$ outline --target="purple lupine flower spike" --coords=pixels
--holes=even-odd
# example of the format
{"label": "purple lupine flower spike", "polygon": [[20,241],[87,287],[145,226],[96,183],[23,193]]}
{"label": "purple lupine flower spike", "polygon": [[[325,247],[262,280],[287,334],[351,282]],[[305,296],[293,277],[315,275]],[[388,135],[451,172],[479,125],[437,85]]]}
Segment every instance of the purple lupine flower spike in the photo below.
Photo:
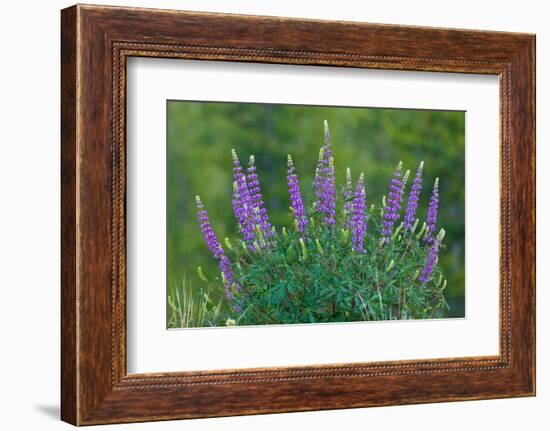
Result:
{"label": "purple lupine flower spike", "polygon": [[351,226],[351,220],[353,208],[353,186],[351,172],[349,166],[346,170],[346,183],[345,188],[343,194],[344,199],[343,210],[343,215],[344,221],[343,225],[344,229],[349,229]]}
{"label": "purple lupine flower spike", "polygon": [[324,146],[319,150],[319,154],[315,172],[314,183],[314,189],[316,197],[315,204],[315,210],[322,214],[325,211],[324,206],[325,201],[324,196],[324,182],[323,178],[324,168],[323,164],[324,162]]}
{"label": "purple lupine flower spike", "polygon": [[233,185],[232,206],[234,215],[240,227],[241,221],[243,219],[242,208],[240,202],[240,198],[237,187],[237,182],[233,180]]}
{"label": "purple lupine flower spike", "polygon": [[219,260],[219,266],[224,282],[226,299],[232,300],[234,297],[232,290],[233,285],[239,292],[241,288],[235,281],[234,275],[229,260],[225,254],[214,232],[209,220],[207,212],[199,196],[196,196],[196,201],[198,212],[198,217],[200,224],[200,228],[208,248],[215,258]]}
{"label": "purple lupine flower spike", "polygon": [[330,159],[332,157],[331,138],[328,122],[325,119],[324,122],[324,165],[327,166]]}
{"label": "purple lupine flower spike", "polygon": [[233,209],[239,225],[240,230],[244,240],[248,243],[249,248],[252,247],[252,243],[255,239],[255,229],[252,202],[246,179],[237,155],[234,149],[232,150],[233,164],[234,189],[233,200]]}
{"label": "purple lupine flower spike", "polygon": [[332,155],[331,142],[331,137],[328,123],[325,119],[324,124],[324,139],[325,143],[324,148],[324,162],[323,162],[325,169],[325,221],[332,227],[335,221],[335,201],[336,197],[335,178],[334,160]]}
{"label": "purple lupine flower spike", "polygon": [[298,179],[292,159],[290,155],[288,155],[288,160],[287,164],[288,168],[287,175],[287,179],[291,206],[299,233],[304,233],[307,227],[308,223],[303,204],[302,196],[300,191]]}
{"label": "purple lupine flower spike", "polygon": [[200,228],[208,248],[214,257],[218,260],[223,254],[223,250],[214,232],[209,220],[208,214],[199,196],[196,196],[196,203],[198,211],[198,219],[200,224]]}
{"label": "purple lupine flower spike", "polygon": [[403,229],[408,230],[406,229],[412,230],[415,222],[416,217],[416,213],[418,206],[419,198],[422,187],[422,175],[424,162],[422,161],[419,166],[417,170],[416,175],[412,183],[407,203],[404,219]]}
{"label": "purple lupine flower spike", "polygon": [[251,155],[249,161],[247,172],[247,179],[248,187],[251,198],[254,219],[254,223],[260,226],[264,238],[270,237],[273,235],[272,228],[264,203],[261,191],[258,177],[256,172],[255,159],[253,155]]}
{"label": "purple lupine flower spike", "polygon": [[319,158],[316,169],[315,181],[316,203],[315,207],[318,213],[322,215],[325,222],[332,228],[335,221],[335,200],[336,196],[335,183],[335,173],[331,145],[331,137],[327,121],[325,119],[324,124],[324,144],[320,151]]}
{"label": "purple lupine flower spike", "polygon": [[436,227],[438,213],[439,199],[439,178],[436,178],[433,189],[428,208],[427,217],[426,237],[426,242],[433,243],[434,239],[433,237]]}
{"label": "purple lupine flower spike", "polygon": [[388,242],[393,232],[393,226],[398,219],[404,192],[404,185],[402,171],[402,162],[399,162],[392,179],[389,192],[386,201],[384,209],[382,230],[381,231],[384,242]]}
{"label": "purple lupine flower spike", "polygon": [[239,229],[243,237],[243,240],[247,243],[249,248],[252,249],[252,244],[255,238],[254,233],[251,228],[251,224],[248,223],[248,217],[243,205],[241,202],[241,199],[236,180],[233,184],[233,211],[238,223]]}
{"label": "purple lupine flower spike", "polygon": [[360,253],[365,253],[364,242],[364,238],[367,226],[367,218],[365,213],[366,207],[366,195],[364,181],[364,174],[361,173],[356,185],[352,208],[351,227],[352,247],[355,252]]}
{"label": "purple lupine flower spike", "polygon": [[326,205],[325,222],[332,228],[335,223],[335,204],[336,198],[335,175],[334,160],[332,156],[329,161],[327,176],[326,181],[326,200],[325,207]]}
{"label": "purple lupine flower spike", "polygon": [[234,274],[232,270],[230,262],[226,255],[222,254],[219,261],[219,268],[221,272],[224,285],[224,291],[226,298],[230,301],[234,299],[234,295],[232,290],[233,286],[237,291],[241,292],[241,287],[235,280]]}
{"label": "purple lupine flower spike", "polygon": [[419,281],[424,284],[430,281],[431,277],[432,277],[433,271],[437,263],[439,247],[440,246],[440,242],[439,238],[436,238],[430,248],[428,254],[425,264],[418,278]]}

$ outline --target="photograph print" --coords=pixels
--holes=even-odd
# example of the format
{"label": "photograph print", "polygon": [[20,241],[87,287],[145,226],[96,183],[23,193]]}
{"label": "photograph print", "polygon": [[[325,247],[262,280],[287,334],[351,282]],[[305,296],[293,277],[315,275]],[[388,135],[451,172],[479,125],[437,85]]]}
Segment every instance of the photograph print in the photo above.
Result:
{"label": "photograph print", "polygon": [[465,317],[465,112],[453,111],[168,100],[167,109],[167,328],[185,328],[334,323]]}

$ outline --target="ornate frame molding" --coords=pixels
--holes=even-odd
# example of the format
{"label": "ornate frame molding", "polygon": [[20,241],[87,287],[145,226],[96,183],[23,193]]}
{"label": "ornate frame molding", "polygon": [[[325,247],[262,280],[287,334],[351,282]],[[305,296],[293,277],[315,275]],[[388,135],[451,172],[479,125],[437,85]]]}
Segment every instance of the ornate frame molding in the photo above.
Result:
{"label": "ornate frame molding", "polygon": [[[62,11],[62,419],[74,424],[89,424],[382,405],[533,395],[535,376],[535,242],[534,35],[259,17],[78,5]],[[501,132],[501,209],[500,354],[496,356],[237,370],[127,375],[125,306],[126,290],[125,234],[126,148],[126,58],[134,56],[293,64],[493,74],[500,76]],[[252,391],[261,396],[245,397]]]}

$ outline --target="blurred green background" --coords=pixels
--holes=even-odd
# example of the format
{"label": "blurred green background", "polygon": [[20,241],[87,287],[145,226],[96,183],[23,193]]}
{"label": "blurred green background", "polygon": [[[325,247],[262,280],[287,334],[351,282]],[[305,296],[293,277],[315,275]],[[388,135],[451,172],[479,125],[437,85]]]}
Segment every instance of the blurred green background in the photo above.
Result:
{"label": "blurred green background", "polygon": [[249,155],[255,155],[259,178],[271,221],[274,225],[291,227],[286,179],[286,155],[292,154],[307,205],[312,200],[312,182],[319,149],[323,144],[323,119],[330,124],[338,187],[345,182],[345,168],[349,166],[355,181],[360,172],[365,172],[368,203],[379,202],[387,191],[392,173],[400,159],[413,176],[420,161],[425,160],[423,189],[417,215],[424,220],[434,178],[440,177],[440,212],[438,226],[446,229],[445,248],[440,255],[440,262],[448,281],[446,293],[450,308],[447,317],[464,317],[465,159],[465,112],[366,108],[206,102],[167,101],[167,278],[169,285],[182,283],[183,277],[193,286],[201,286],[196,269],[201,265],[208,278],[218,274],[217,262],[212,258],[203,241],[196,216],[195,195],[200,195],[208,211],[212,225],[220,241],[225,237],[236,238],[238,234],[232,208],[232,168],[231,149],[235,148],[243,165],[247,164]]}

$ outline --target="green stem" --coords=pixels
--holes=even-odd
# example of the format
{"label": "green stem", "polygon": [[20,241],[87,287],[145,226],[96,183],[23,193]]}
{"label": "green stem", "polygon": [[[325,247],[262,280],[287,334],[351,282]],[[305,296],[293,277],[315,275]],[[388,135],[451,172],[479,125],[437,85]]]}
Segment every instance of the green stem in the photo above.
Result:
{"label": "green stem", "polygon": [[383,303],[381,295],[381,291],[379,281],[378,274],[378,270],[376,269],[375,268],[376,287],[378,295],[380,305],[380,309],[382,317],[384,316],[384,310]]}

